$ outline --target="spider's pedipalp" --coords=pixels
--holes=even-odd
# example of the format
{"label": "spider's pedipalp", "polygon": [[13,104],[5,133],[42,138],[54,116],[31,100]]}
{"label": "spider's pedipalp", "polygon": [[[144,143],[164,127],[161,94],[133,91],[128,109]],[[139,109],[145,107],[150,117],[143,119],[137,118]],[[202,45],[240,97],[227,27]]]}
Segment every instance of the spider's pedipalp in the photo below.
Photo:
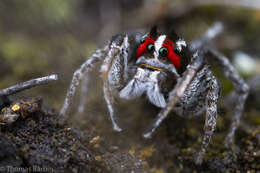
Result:
{"label": "spider's pedipalp", "polygon": [[165,118],[168,116],[169,112],[173,110],[175,106],[178,101],[183,95],[184,93],[187,89],[196,75],[199,70],[203,67],[204,62],[203,57],[204,53],[202,50],[194,59],[194,60],[187,68],[183,76],[178,82],[174,89],[171,92],[168,101],[167,106],[159,113],[157,118],[153,123],[151,127],[148,131],[148,132],[143,135],[146,138],[150,138],[152,134]]}
{"label": "spider's pedipalp", "polygon": [[85,73],[87,73],[95,64],[96,63],[101,60],[105,57],[108,51],[108,46],[106,46],[102,49],[98,49],[93,53],[91,57],[86,60],[80,67],[80,68],[76,70],[73,74],[73,77],[68,91],[67,92],[65,100],[61,110],[60,109],[59,120],[60,120],[59,123],[62,124],[66,121],[68,117],[67,112],[68,109],[71,104],[72,101],[75,94],[75,92]]}
{"label": "spider's pedipalp", "polygon": [[224,73],[225,76],[230,80],[232,84],[235,89],[236,100],[236,104],[234,110],[234,114],[233,114],[231,127],[225,140],[225,146],[227,147],[232,146],[229,144],[233,144],[234,140],[234,136],[235,132],[239,125],[242,112],[243,112],[245,101],[248,95],[249,91],[249,87],[246,83],[239,75],[235,68],[232,66],[227,57],[226,57],[217,51],[210,48],[208,48],[208,52],[211,57],[217,62]]}
{"label": "spider's pedipalp", "polygon": [[203,157],[206,151],[206,149],[216,128],[217,116],[217,103],[219,95],[219,87],[218,83],[216,79],[211,73],[209,70],[207,80],[209,80],[209,88],[206,97],[206,116],[204,128],[204,136],[203,136],[201,149],[197,156],[196,155],[195,162],[197,164],[201,164],[203,160]]}

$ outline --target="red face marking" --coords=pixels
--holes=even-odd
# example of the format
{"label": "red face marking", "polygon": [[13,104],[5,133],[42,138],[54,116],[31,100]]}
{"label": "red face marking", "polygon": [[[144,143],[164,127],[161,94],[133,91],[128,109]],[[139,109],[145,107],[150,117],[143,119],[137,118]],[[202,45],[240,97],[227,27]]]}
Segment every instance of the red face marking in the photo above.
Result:
{"label": "red face marking", "polygon": [[[175,46],[174,42],[170,40],[166,40],[162,45],[162,47],[166,47],[168,50],[168,54],[167,58],[170,59],[171,63],[173,64],[175,68],[179,69],[181,64],[180,59],[180,58],[174,51]],[[137,58],[143,55],[147,50],[147,46],[150,44],[154,44],[155,42],[150,36],[145,38],[143,43],[141,43],[137,50],[136,54]]]}
{"label": "red face marking", "polygon": [[154,40],[150,37],[146,37],[144,40],[144,43],[141,43],[137,50],[136,57],[137,55],[137,58],[141,56],[146,52],[148,44],[149,45],[150,44],[154,44]]}
{"label": "red face marking", "polygon": [[175,68],[179,69],[181,64],[180,59],[180,58],[174,51],[175,46],[174,42],[170,40],[166,40],[162,45],[162,47],[166,47],[168,50],[168,57],[173,65],[175,66]]}

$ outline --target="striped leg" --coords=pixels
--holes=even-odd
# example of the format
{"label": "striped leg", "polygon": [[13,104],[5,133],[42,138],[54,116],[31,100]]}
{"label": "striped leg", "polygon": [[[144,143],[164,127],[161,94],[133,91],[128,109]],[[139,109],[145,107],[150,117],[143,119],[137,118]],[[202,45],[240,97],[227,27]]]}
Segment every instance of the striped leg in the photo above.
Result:
{"label": "striped leg", "polygon": [[234,134],[240,123],[241,115],[243,111],[244,107],[244,104],[249,92],[249,87],[244,80],[240,77],[238,73],[235,69],[230,63],[227,57],[226,57],[220,53],[215,50],[209,48],[208,51],[209,55],[218,63],[225,75],[231,81],[233,86],[235,89],[236,100],[236,104],[234,109],[234,113],[232,119],[232,123],[229,131],[227,136],[225,140],[225,145],[226,147],[230,147],[234,142]]}
{"label": "striped leg", "polygon": [[206,116],[204,128],[204,134],[202,142],[201,150],[200,151],[195,159],[196,164],[201,164],[203,160],[204,155],[206,151],[206,149],[216,128],[217,116],[217,104],[219,93],[219,86],[217,81],[215,77],[211,75],[209,76],[210,80],[209,85],[210,87],[207,94],[206,99]]}
{"label": "striped leg", "polygon": [[169,112],[173,110],[175,106],[179,99],[180,98],[182,97],[184,93],[190,85],[192,81],[196,75],[199,70],[203,67],[204,63],[203,56],[204,56],[204,52],[202,50],[199,55],[194,55],[194,60],[187,68],[182,78],[180,79],[175,87],[171,93],[169,97],[169,100],[166,107],[162,110],[160,112],[157,117],[157,118],[152,124],[150,128],[143,136],[146,138],[150,138],[155,130],[156,130],[164,119],[168,116]]}
{"label": "striped leg", "polygon": [[118,35],[120,36],[115,37],[113,41],[111,42],[110,49],[107,56],[104,61],[101,67],[101,71],[103,80],[103,87],[104,97],[109,111],[110,117],[111,120],[113,125],[113,129],[116,131],[121,131],[122,129],[117,125],[115,117],[114,104],[114,98],[112,94],[112,89],[117,87],[120,86],[122,81],[124,77],[126,77],[127,64],[127,60],[128,52],[127,54],[128,44],[128,36],[126,36],[122,37],[122,35]]}

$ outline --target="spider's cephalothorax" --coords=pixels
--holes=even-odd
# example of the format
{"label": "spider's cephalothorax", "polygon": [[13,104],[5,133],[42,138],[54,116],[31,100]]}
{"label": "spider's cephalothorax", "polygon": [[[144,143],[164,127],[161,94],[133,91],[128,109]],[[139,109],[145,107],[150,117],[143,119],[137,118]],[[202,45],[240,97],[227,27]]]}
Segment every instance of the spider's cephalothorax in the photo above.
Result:
{"label": "spider's cephalothorax", "polygon": [[115,120],[114,109],[114,99],[112,91],[117,92],[120,98],[127,99],[133,99],[141,96],[146,95],[150,102],[156,106],[162,109],[155,121],[148,132],[144,134],[144,137],[150,137],[155,130],[166,117],[172,111],[181,116],[190,117],[206,112],[204,128],[204,133],[201,150],[196,158],[196,163],[201,163],[206,150],[216,126],[217,112],[217,104],[219,93],[219,86],[217,81],[210,70],[208,65],[205,60],[205,56],[209,56],[219,64],[223,71],[226,77],[230,79],[236,91],[237,101],[231,127],[229,132],[226,138],[225,145],[228,146],[233,143],[233,138],[235,131],[238,127],[245,100],[247,97],[249,88],[230,63],[227,58],[215,50],[208,48],[206,44],[222,31],[222,25],[217,23],[207,31],[203,37],[193,42],[189,46],[173,32],[166,34],[158,34],[155,26],[149,33],[143,35],[138,33],[115,36],[108,45],[101,49],[99,49],[74,73],[71,85],[60,113],[60,120],[67,120],[66,113],[69,106],[75,93],[76,88],[83,77],[85,82],[81,82],[85,84],[87,80],[84,73],[88,72],[95,62],[102,61],[101,71],[104,85],[103,87],[104,95],[112,122],[114,130],[121,131]]}
{"label": "spider's cephalothorax", "polygon": [[150,102],[159,107],[164,108],[166,105],[166,101],[168,97],[168,93],[172,90],[186,67],[189,59],[183,52],[187,52],[186,47],[187,46],[184,40],[166,35],[162,35],[158,34],[155,27],[153,27],[150,32],[142,37],[138,46],[136,50],[134,50],[136,53],[134,66],[136,66],[136,70],[135,74],[131,79],[127,81],[126,86],[121,90],[119,94],[121,98],[129,99],[133,99],[138,97],[144,94],[146,94]]}

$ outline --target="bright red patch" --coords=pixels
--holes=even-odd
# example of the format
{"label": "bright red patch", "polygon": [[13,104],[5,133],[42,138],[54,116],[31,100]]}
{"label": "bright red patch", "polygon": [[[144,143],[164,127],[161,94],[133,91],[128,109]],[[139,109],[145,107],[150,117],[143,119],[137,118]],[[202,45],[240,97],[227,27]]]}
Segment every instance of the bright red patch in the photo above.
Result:
{"label": "bright red patch", "polygon": [[180,59],[180,57],[174,52],[175,44],[170,40],[165,41],[162,45],[162,47],[166,47],[168,50],[168,57],[173,65],[175,66],[175,68],[179,69],[181,64]]}
{"label": "bright red patch", "polygon": [[154,40],[150,37],[146,37],[145,40],[145,42],[140,45],[137,50],[136,57],[137,55],[137,58],[143,55],[146,51],[147,47],[150,43],[154,44]]}
{"label": "bright red patch", "polygon": [[[166,47],[168,50],[168,57],[166,58],[169,58],[171,62],[175,67],[175,68],[179,69],[181,64],[180,59],[180,58],[174,51],[175,46],[174,42],[170,40],[166,40],[162,45],[162,47]],[[146,37],[145,40],[145,42],[141,44],[140,45],[137,50],[136,57],[137,55],[137,58],[141,56],[146,52],[147,48],[148,45],[150,44],[154,44],[155,41],[150,37]]]}

